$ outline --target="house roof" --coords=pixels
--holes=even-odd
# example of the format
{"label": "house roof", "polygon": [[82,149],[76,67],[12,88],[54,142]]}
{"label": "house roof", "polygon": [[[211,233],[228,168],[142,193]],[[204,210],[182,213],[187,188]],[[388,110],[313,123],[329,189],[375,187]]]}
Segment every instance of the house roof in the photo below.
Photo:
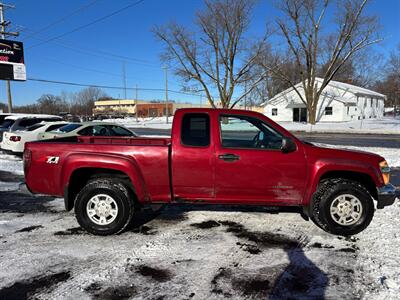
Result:
{"label": "house roof", "polygon": [[[350,84],[331,80],[327,87],[331,87],[339,89],[345,92],[347,91],[358,96],[372,96],[385,99],[386,96],[377,92]],[[260,105],[263,106],[269,103],[276,101],[283,96],[289,92],[293,91],[293,88],[288,88],[267,101],[266,101]],[[354,103],[355,101],[354,99],[343,97],[337,95],[333,95],[334,100],[344,103]],[[316,77],[316,82],[323,83],[323,78]],[[295,85],[296,88],[302,88],[302,82]],[[323,92],[323,96],[328,94]],[[327,93],[328,91],[325,89]]]}
{"label": "house roof", "polygon": [[[332,81],[328,84],[330,85],[344,90],[349,90],[355,94],[364,95],[376,96],[381,98],[385,98],[386,96],[380,93],[364,88],[350,84],[337,81]],[[321,78],[315,78],[319,81],[321,82],[324,80]]]}

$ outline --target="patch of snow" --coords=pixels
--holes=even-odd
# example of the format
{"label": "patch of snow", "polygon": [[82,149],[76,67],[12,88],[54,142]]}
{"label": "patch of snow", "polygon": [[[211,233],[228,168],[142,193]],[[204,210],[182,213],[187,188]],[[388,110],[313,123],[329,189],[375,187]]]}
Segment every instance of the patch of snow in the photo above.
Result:
{"label": "patch of snow", "polygon": [[23,175],[23,164],[22,159],[16,156],[12,155],[5,154],[0,151],[0,170],[20,175]]}
{"label": "patch of snow", "polygon": [[278,122],[279,125],[290,131],[312,132],[343,133],[350,133],[381,134],[400,134],[400,117],[384,117],[381,119],[371,119],[359,120],[344,122],[320,122],[314,125],[309,124],[305,123],[293,122]]}
{"label": "patch of snow", "polygon": [[9,191],[16,191],[18,190],[21,183],[19,182],[4,182],[0,181],[0,192]]}
{"label": "patch of snow", "polygon": [[172,116],[168,118],[168,125],[166,122],[166,117],[143,118],[138,118],[137,122],[135,117],[131,117],[115,119],[106,119],[101,121],[107,122],[111,122],[131,128],[144,128],[165,129],[171,129],[173,120],[173,116]]}

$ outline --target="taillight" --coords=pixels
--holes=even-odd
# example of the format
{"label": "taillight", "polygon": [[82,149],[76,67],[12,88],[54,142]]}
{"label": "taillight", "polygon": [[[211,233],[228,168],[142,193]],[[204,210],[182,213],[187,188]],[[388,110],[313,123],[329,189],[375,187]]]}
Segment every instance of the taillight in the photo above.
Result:
{"label": "taillight", "polygon": [[21,141],[21,137],[19,136],[10,136],[9,140],[13,142],[17,142]]}
{"label": "taillight", "polygon": [[31,151],[29,149],[25,149],[23,155],[23,160],[24,168],[25,174],[29,168],[31,163],[32,155]]}

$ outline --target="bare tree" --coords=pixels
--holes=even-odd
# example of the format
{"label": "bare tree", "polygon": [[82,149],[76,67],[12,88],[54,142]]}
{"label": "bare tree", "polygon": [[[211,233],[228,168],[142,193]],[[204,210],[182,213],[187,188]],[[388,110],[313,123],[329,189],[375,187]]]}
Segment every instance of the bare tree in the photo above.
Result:
{"label": "bare tree", "polygon": [[75,94],[72,98],[73,98],[71,108],[71,112],[74,114],[82,115],[86,115],[87,116],[92,115],[92,111],[94,107],[94,102],[100,99],[105,98],[107,97],[106,93],[102,90],[100,88],[92,87],[88,87]]}
{"label": "bare tree", "polygon": [[384,77],[380,80],[376,82],[375,89],[380,92],[386,95],[387,99],[384,106],[393,106],[397,110],[400,106],[400,43],[396,50],[392,52],[389,58],[386,63],[386,67],[384,73]]}
{"label": "bare tree", "polygon": [[[203,91],[212,107],[216,108],[219,100],[223,108],[231,108],[242,100],[244,96],[252,91],[255,85],[250,87],[232,102],[232,98],[236,87],[243,83],[252,67],[258,54],[257,50],[250,56],[246,55],[246,45],[244,35],[249,25],[254,4],[254,0],[223,0],[211,1],[205,0],[205,10],[197,13],[197,33],[190,32],[186,27],[173,23],[160,27],[152,29],[158,39],[164,42],[167,47],[162,59],[167,62],[171,62],[176,65],[175,73],[182,78],[186,85],[194,83],[197,90]],[[262,43],[255,45],[256,49],[261,50]],[[217,91],[219,96],[213,97],[213,91]]]}
{"label": "bare tree", "polygon": [[396,51],[393,51],[390,56],[390,58],[388,64],[388,70],[389,74],[392,74],[392,76],[397,77],[397,78],[400,82],[400,43],[397,47]]}
{"label": "bare tree", "polygon": [[[377,22],[375,17],[365,16],[364,11],[368,0],[281,0],[277,6],[282,12],[284,17],[277,19],[277,26],[284,39],[289,51],[289,56],[264,66],[272,75],[280,78],[288,83],[295,91],[308,110],[308,121],[315,125],[318,101],[322,93],[331,80],[345,67],[351,67],[350,60],[363,49],[382,40],[378,37]],[[295,62],[298,77],[300,77],[301,87],[289,76],[281,66],[290,61]],[[334,26],[329,34],[329,28],[323,28],[326,23],[326,13],[328,9],[335,9]],[[316,80],[317,76],[323,77],[323,82],[318,85]]]}
{"label": "bare tree", "polygon": [[49,114],[61,114],[59,113],[64,112],[68,111],[68,104],[59,97],[51,94],[43,94],[37,101],[37,106],[38,110],[40,113]]}

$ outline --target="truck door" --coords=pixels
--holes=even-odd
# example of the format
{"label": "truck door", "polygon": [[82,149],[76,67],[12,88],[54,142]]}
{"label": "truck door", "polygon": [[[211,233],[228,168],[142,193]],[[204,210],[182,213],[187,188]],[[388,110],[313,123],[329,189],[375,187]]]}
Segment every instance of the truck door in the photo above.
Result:
{"label": "truck door", "polygon": [[214,144],[211,142],[210,117],[208,113],[187,113],[177,112],[174,119],[174,126],[172,134],[173,139],[171,164],[172,174],[172,183],[175,200],[184,199],[197,200],[211,200],[214,196],[214,181],[215,155]]}
{"label": "truck door", "polygon": [[303,197],[307,175],[305,157],[301,144],[297,144],[297,150],[290,153],[282,153],[281,148],[283,136],[267,123],[253,116],[220,114],[219,118],[220,136],[216,142],[216,160],[215,187],[216,201],[226,202],[245,201],[256,203],[278,203],[296,204],[301,202]]}

